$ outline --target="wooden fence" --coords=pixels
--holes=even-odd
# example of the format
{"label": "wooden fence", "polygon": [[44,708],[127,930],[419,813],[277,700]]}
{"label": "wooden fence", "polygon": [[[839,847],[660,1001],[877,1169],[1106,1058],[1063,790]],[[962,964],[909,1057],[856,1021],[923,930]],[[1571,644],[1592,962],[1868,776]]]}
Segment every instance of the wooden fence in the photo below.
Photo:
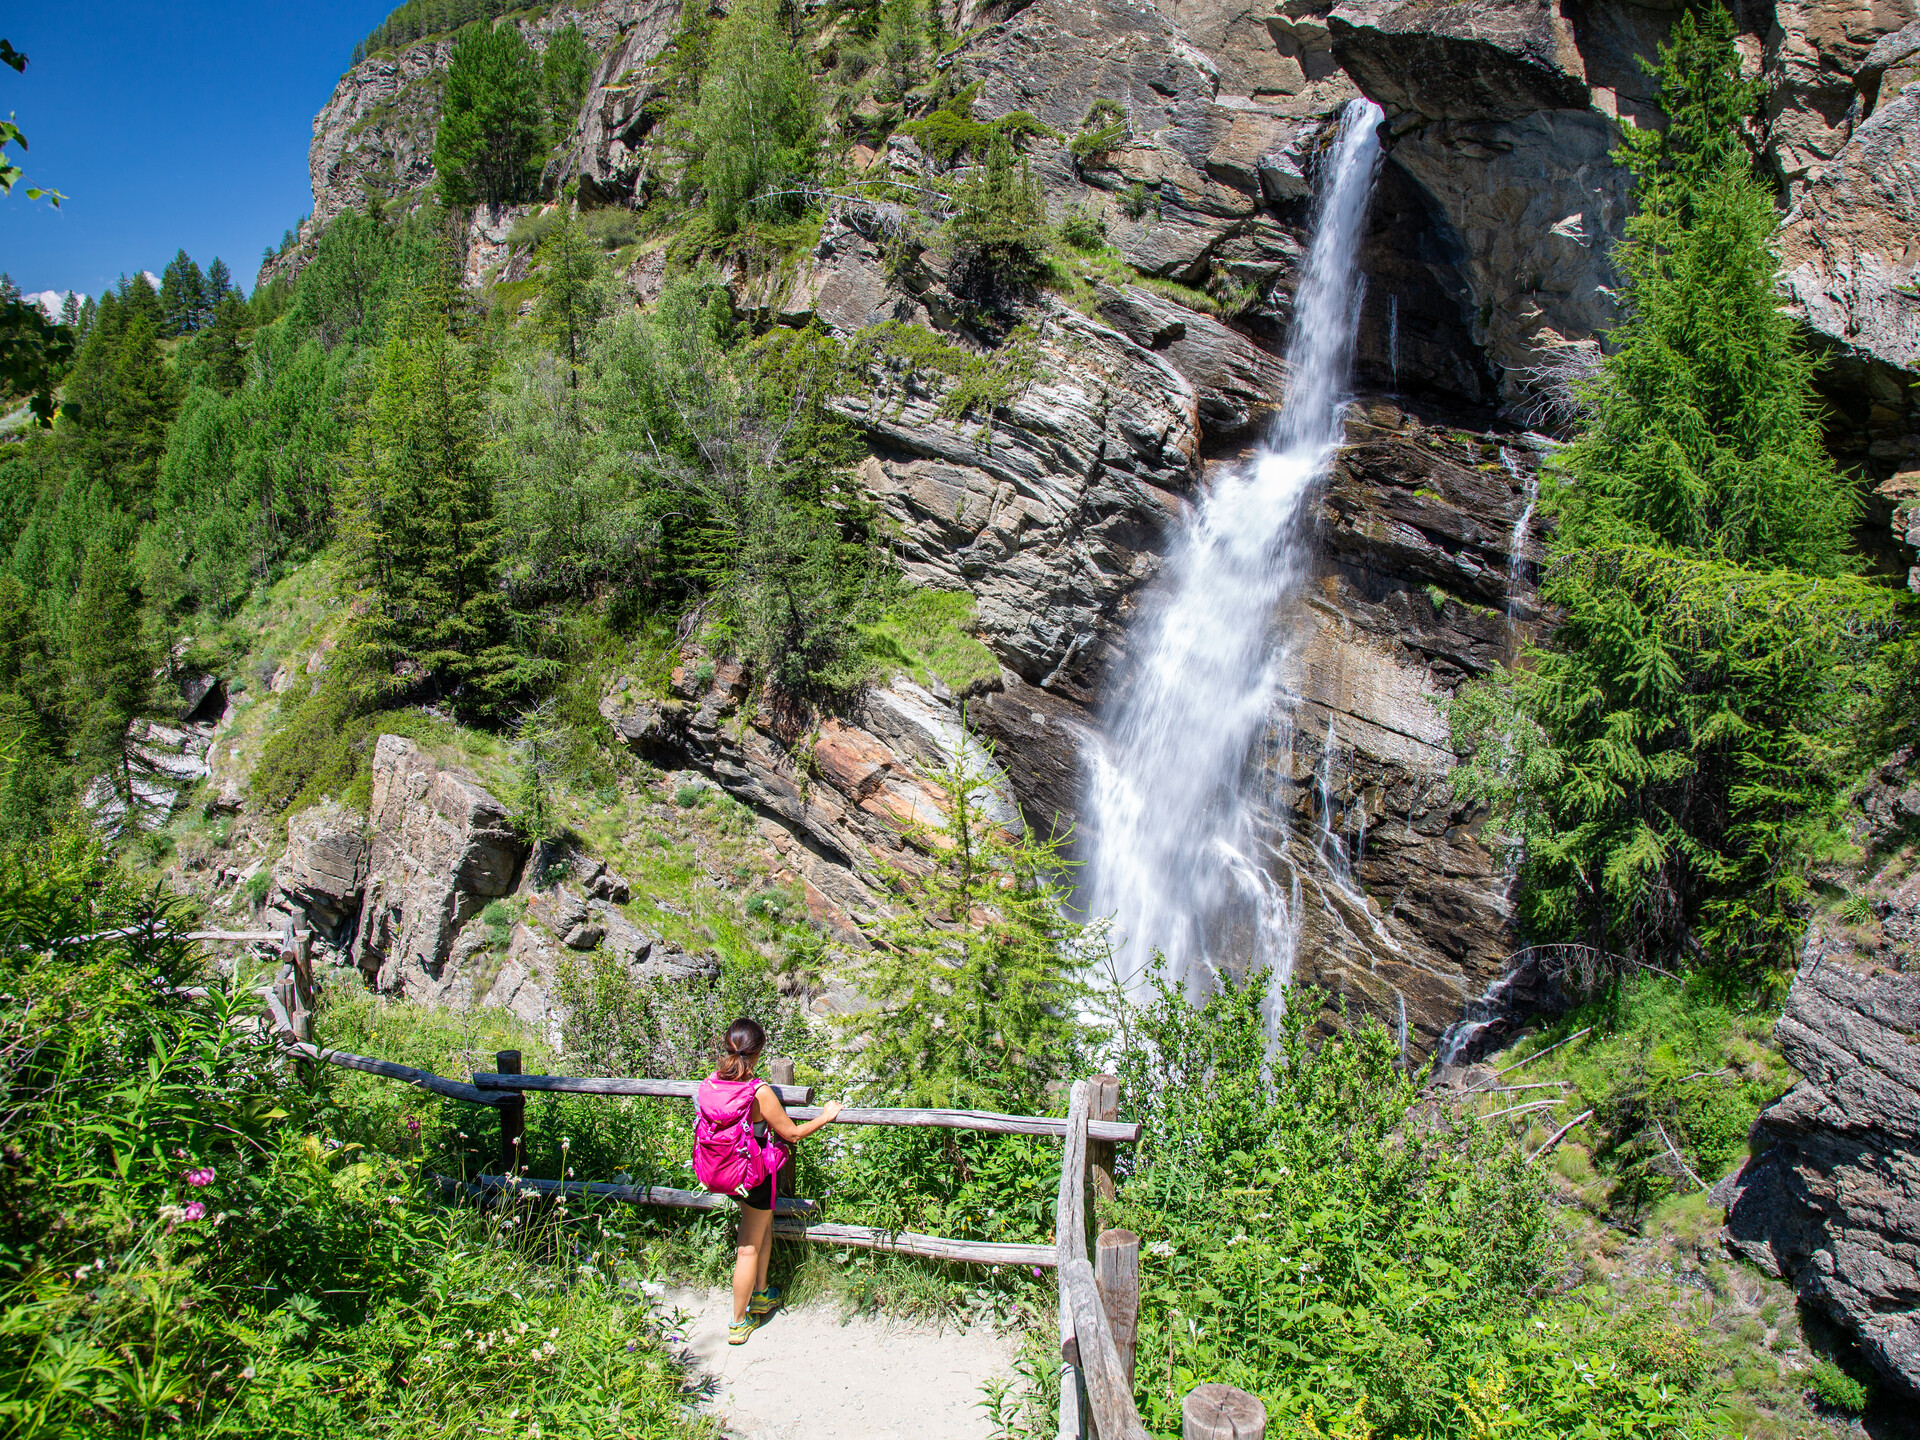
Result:
{"label": "wooden fence", "polygon": [[[985,1242],[824,1222],[815,1200],[782,1196],[776,1205],[775,1234],[791,1238],[952,1261],[1056,1268],[1061,1369],[1058,1440],[1149,1440],[1134,1403],[1135,1340],[1140,1297],[1140,1243],[1135,1233],[1117,1228],[1094,1232],[1098,1203],[1115,1197],[1114,1145],[1138,1141],[1140,1126],[1117,1120],[1118,1080],[1105,1074],[1073,1083],[1066,1118],[915,1108],[846,1108],[837,1124],[939,1127],[997,1134],[1058,1135],[1064,1142],[1052,1245]],[[729,1204],[725,1196],[661,1186],[542,1179],[524,1174],[526,1094],[569,1093],[692,1100],[698,1081],[523,1074],[520,1051],[497,1052],[493,1072],[476,1072],[468,1083],[394,1063],[312,1044],[312,981],[308,935],[289,929],[278,934],[244,935],[248,941],[278,944],[280,967],[264,993],[273,1035],[289,1052],[312,1060],[386,1076],[436,1094],[493,1108],[500,1114],[500,1171],[467,1183],[437,1176],[443,1188],[475,1195],[566,1196],[689,1209],[716,1209]],[[1257,1397],[1224,1385],[1202,1384],[1186,1395],[1182,1405],[1182,1440],[1264,1440],[1267,1414]],[[795,1084],[792,1061],[772,1057],[768,1069],[781,1102],[796,1121],[815,1118],[813,1089]]]}

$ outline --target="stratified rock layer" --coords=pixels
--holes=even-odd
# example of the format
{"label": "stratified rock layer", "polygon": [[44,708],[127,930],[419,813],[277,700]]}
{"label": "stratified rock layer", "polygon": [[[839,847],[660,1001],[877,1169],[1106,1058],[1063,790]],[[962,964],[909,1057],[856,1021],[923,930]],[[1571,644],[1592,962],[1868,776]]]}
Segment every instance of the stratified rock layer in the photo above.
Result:
{"label": "stratified rock layer", "polygon": [[1715,1192],[1727,1205],[1729,1246],[1770,1273],[1794,1280],[1802,1298],[1848,1328],[1891,1387],[1920,1400],[1920,978],[1890,971],[1864,972],[1818,958],[1801,969],[1775,1032],[1784,1056],[1805,1078],[1760,1116],[1752,1135],[1756,1158]]}

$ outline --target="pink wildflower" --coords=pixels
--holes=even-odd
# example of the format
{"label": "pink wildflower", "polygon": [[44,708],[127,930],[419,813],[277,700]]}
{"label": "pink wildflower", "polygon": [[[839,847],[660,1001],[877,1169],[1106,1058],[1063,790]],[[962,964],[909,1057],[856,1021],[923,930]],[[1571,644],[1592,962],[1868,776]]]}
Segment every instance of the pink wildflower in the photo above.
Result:
{"label": "pink wildflower", "polygon": [[196,1187],[203,1187],[211,1185],[216,1177],[214,1167],[208,1166],[191,1170],[184,1175],[185,1184]]}
{"label": "pink wildflower", "polygon": [[206,1211],[205,1205],[201,1201],[191,1201],[182,1208],[182,1219],[187,1222],[196,1222],[204,1218]]}
{"label": "pink wildflower", "polygon": [[421,1130],[421,1122],[416,1116],[409,1114],[404,1117],[404,1125],[410,1136],[417,1137]]}

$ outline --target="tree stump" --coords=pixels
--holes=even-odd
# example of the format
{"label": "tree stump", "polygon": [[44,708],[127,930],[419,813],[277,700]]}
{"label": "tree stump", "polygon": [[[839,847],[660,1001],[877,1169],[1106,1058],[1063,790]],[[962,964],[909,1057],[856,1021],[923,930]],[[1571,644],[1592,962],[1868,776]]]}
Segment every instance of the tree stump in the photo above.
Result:
{"label": "tree stump", "polygon": [[1261,1401],[1246,1392],[1221,1384],[1210,1383],[1197,1386],[1182,1402],[1182,1440],[1264,1440],[1267,1423],[1266,1411]]}

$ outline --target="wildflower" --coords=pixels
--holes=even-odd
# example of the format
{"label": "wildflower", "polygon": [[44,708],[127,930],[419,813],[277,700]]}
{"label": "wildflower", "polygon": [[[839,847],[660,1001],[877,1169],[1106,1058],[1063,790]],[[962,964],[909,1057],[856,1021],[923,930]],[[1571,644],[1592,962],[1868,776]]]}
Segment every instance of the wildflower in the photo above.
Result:
{"label": "wildflower", "polygon": [[1160,1240],[1151,1243],[1148,1247],[1149,1253],[1157,1257],[1164,1258],[1170,1257],[1173,1252],[1173,1244],[1168,1240]]}
{"label": "wildflower", "polygon": [[85,1280],[89,1272],[87,1267],[83,1266],[76,1270],[73,1274],[73,1279],[77,1282]]}
{"label": "wildflower", "polygon": [[635,1341],[629,1340],[626,1344],[626,1350],[630,1353],[634,1351],[637,1347]]}
{"label": "wildflower", "polygon": [[1036,1278],[1040,1277],[1042,1273],[1041,1267],[1037,1266],[1031,1267],[1033,1276]]}
{"label": "wildflower", "polygon": [[172,1153],[175,1159],[186,1160],[188,1156],[184,1148],[176,1147]]}
{"label": "wildflower", "polygon": [[183,1178],[186,1184],[197,1188],[201,1188],[211,1185],[215,1178],[215,1171],[213,1167],[207,1166],[188,1171]]}
{"label": "wildflower", "polygon": [[556,1340],[559,1333],[558,1327],[553,1327],[548,1333],[547,1340]]}
{"label": "wildflower", "polygon": [[182,1208],[182,1219],[187,1222],[196,1222],[202,1219],[207,1214],[205,1205],[198,1200],[190,1202]]}
{"label": "wildflower", "polygon": [[337,1150],[341,1148],[343,1142],[336,1138],[329,1138],[326,1143],[328,1149],[333,1150]]}
{"label": "wildflower", "polygon": [[245,1380],[251,1380],[255,1378],[256,1372],[253,1366],[249,1365],[242,1368],[238,1374],[238,1378]]}
{"label": "wildflower", "polygon": [[525,1321],[516,1322],[516,1333],[523,1334],[530,1328]]}
{"label": "wildflower", "polygon": [[470,1138],[469,1137],[466,1132],[462,1131],[456,1131],[457,1138],[464,1139]]}
{"label": "wildflower", "polygon": [[411,1114],[403,1116],[403,1123],[409,1135],[417,1138],[421,1131],[421,1122],[417,1117]]}

